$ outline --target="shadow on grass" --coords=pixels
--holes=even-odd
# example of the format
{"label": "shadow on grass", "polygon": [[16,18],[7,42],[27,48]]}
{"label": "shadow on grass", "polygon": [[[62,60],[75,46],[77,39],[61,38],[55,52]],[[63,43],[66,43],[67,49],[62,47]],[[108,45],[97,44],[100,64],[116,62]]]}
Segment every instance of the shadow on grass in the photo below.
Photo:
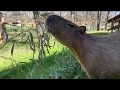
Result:
{"label": "shadow on grass", "polygon": [[[80,65],[71,53],[67,50],[63,50],[62,52],[56,53],[50,56],[46,57],[46,60],[41,64],[39,60],[30,61],[29,63],[22,62],[17,64],[17,65],[12,67],[12,68],[6,70],[0,71],[0,78],[3,79],[84,79],[89,78],[86,75],[86,74],[83,70]],[[97,32],[95,33],[90,33],[94,35],[98,35],[100,36],[110,34],[106,32]],[[17,40],[13,41],[16,42],[19,44],[25,44],[24,42],[20,42]],[[26,45],[28,44],[27,42]]]}
{"label": "shadow on grass", "polygon": [[71,54],[69,51],[65,50],[59,53],[57,53],[48,57],[46,57],[46,59],[41,65],[39,60],[32,61],[28,63],[20,62],[22,63],[20,63],[16,66],[10,69],[4,70],[0,72],[0,78],[3,79],[85,79],[87,78],[86,74],[83,70],[80,65]]}
{"label": "shadow on grass", "polygon": [[[89,78],[86,75],[86,74],[81,67],[77,61],[69,51],[65,50],[64,50],[61,52],[57,53],[50,56],[46,57],[46,60],[41,64],[39,60],[29,61],[31,62],[27,63],[22,62],[18,64],[12,68],[5,70],[1,71],[0,74],[0,78],[3,79],[30,79],[28,78],[33,79],[40,79],[38,78],[43,79],[55,79],[53,78],[58,79],[82,79],[80,78],[84,79]],[[106,32],[97,32],[95,33],[90,33],[94,35],[98,35],[100,36],[110,34]],[[13,41],[16,42],[20,44],[25,44],[25,43],[17,41],[18,40]],[[27,43],[26,44],[27,46]]]}

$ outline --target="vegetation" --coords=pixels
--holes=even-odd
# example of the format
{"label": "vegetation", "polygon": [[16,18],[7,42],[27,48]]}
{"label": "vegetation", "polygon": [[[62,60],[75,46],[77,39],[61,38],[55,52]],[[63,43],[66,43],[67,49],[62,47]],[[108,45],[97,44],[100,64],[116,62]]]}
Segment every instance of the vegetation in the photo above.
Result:
{"label": "vegetation", "polygon": [[[3,79],[3,78],[6,79],[10,78],[15,79],[22,79],[20,78],[27,79],[39,79],[37,78],[44,79],[84,79],[88,78],[86,74],[81,67],[78,62],[73,55],[70,50],[69,50],[64,46],[58,42],[53,38],[50,41],[50,46],[52,46],[50,50],[49,48],[50,54],[48,52],[47,55],[46,59],[42,64],[38,59],[38,52],[35,53],[35,56],[33,60],[32,61],[32,57],[33,51],[31,50],[28,42],[22,42],[20,41],[21,37],[19,36],[13,40],[15,43],[15,48],[13,56],[11,55],[10,50],[11,52],[12,42],[9,42],[5,47],[1,49],[0,54],[1,52],[0,59],[0,78]],[[105,35],[109,32],[102,31],[99,31],[95,32],[90,32],[88,33],[92,33],[96,35]],[[37,37],[34,31],[32,32],[33,34],[35,43],[37,43]],[[10,37],[11,36],[15,33],[9,33]],[[57,43],[54,43],[55,42]]]}
{"label": "vegetation", "polygon": [[[88,78],[86,74],[70,50],[61,44],[52,37],[46,33],[45,26],[45,21],[47,16],[51,14],[57,14],[69,20],[70,20],[80,26],[82,25],[86,25],[88,30],[88,33],[91,33],[95,35],[106,35],[111,32],[106,31],[104,31],[108,28],[107,21],[111,16],[112,18],[112,11],[104,11],[106,12],[98,11],[54,11],[56,12],[50,11],[14,11],[16,12],[10,11],[4,11],[5,21],[10,23],[6,25],[8,34],[10,39],[9,43],[8,43],[1,49],[0,50],[0,78],[3,79],[40,79],[86,79]],[[22,22],[22,26],[23,27],[13,26],[9,24],[16,20],[20,20]],[[116,15],[117,11],[114,11],[115,15]],[[105,30],[103,31],[99,31],[101,30]],[[21,32],[25,31],[24,32],[24,33]],[[16,37],[14,38],[11,37]]]}

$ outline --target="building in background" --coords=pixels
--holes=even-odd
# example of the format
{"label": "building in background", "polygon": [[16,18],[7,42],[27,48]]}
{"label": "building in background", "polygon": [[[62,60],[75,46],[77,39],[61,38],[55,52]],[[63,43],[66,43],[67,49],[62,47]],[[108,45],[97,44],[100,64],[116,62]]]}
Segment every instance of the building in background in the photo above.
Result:
{"label": "building in background", "polygon": [[21,21],[16,21],[12,22],[13,27],[14,26],[18,26],[21,27]]}

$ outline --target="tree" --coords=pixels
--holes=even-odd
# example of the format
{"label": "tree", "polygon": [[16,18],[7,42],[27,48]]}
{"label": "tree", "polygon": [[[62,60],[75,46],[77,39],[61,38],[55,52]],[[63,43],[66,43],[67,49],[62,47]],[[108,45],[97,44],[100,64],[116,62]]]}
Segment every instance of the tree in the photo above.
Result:
{"label": "tree", "polygon": [[59,12],[60,14],[61,17],[61,11]]}
{"label": "tree", "polygon": [[74,22],[76,18],[75,19],[75,15],[76,11],[70,11],[71,19],[73,22]]}
{"label": "tree", "polygon": [[105,30],[107,30],[107,22],[109,18],[110,11],[107,11],[106,15],[105,26]]}
{"label": "tree", "polygon": [[95,23],[96,25],[96,12],[95,11],[91,11],[90,20],[91,18],[91,24],[90,28],[93,30],[94,30],[96,29],[95,25],[96,27]]}
{"label": "tree", "polygon": [[39,56],[38,57],[41,63],[45,58],[46,56],[45,50],[45,46],[49,54],[48,48],[50,48],[49,44],[49,40],[50,38],[48,34],[47,34],[45,29],[46,29],[44,25],[45,25],[45,21],[46,17],[48,14],[46,12],[42,13],[41,13],[38,11],[33,11],[34,18],[36,25],[36,31],[38,38],[38,44]]}
{"label": "tree", "polygon": [[101,18],[101,11],[97,11],[97,31],[100,30],[100,26]]}

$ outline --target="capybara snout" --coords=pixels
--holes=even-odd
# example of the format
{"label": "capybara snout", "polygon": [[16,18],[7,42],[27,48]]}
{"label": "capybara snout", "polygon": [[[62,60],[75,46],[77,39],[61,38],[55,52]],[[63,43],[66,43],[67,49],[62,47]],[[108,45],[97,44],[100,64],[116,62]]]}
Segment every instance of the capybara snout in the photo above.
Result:
{"label": "capybara snout", "polygon": [[58,17],[59,19],[59,17],[55,15],[52,15],[47,18],[47,22],[48,24],[54,22]]}
{"label": "capybara snout", "polygon": [[78,27],[80,26],[78,26],[72,22],[61,17],[57,15],[52,15],[48,17],[46,21],[46,26],[48,30],[48,32],[49,32],[58,40],[63,44],[69,46],[69,47],[74,46],[75,46],[74,43],[79,42],[80,38],[84,33],[86,31],[86,27],[84,26]]}
{"label": "capybara snout", "polygon": [[[47,18],[46,23],[46,28],[47,26],[48,30],[53,30],[54,28],[52,27],[55,27],[58,22],[60,22],[61,19],[63,19],[59,16],[55,15],[51,15]],[[52,28],[53,29],[51,29],[51,28]]]}
{"label": "capybara snout", "polygon": [[56,31],[57,29],[57,31],[60,30],[65,30],[63,31],[67,30],[65,31],[75,30],[79,28],[78,26],[70,21],[67,20],[57,15],[51,15],[47,18],[46,22],[46,26],[50,32]]}

